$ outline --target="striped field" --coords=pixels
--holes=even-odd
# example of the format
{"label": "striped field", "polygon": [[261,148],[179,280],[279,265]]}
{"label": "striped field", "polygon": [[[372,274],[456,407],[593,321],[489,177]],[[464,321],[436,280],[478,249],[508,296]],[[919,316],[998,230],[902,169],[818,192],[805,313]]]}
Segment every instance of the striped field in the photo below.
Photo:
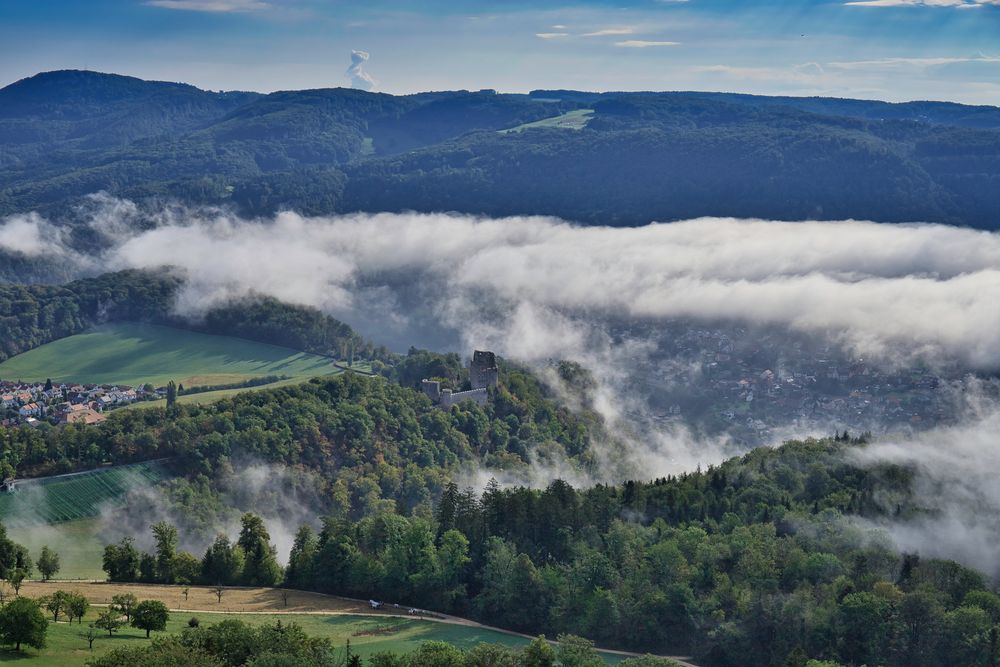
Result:
{"label": "striped field", "polygon": [[61,523],[98,516],[104,507],[120,505],[129,489],[139,486],[151,486],[168,477],[168,472],[161,462],[149,462],[139,464],[116,466],[79,473],[17,482],[15,490],[8,493],[0,493],[0,523],[29,521],[45,524]]}

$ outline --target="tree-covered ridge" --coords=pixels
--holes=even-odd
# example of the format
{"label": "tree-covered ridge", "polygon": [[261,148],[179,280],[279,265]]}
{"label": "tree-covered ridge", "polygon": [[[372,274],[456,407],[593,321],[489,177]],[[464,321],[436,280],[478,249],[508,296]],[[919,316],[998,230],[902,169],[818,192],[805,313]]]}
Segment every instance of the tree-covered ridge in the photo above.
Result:
{"label": "tree-covered ridge", "polygon": [[180,279],[165,272],[121,271],[59,285],[0,285],[0,361],[57,339],[76,334],[101,323],[124,321],[159,323],[213,334],[228,335],[346,359],[352,354],[360,359],[387,355],[385,350],[378,350],[351,330],[349,326],[330,317],[313,308],[282,303],[270,297],[252,296],[211,309],[201,319],[185,318],[174,314],[175,297],[182,284]]}
{"label": "tree-covered ridge", "polygon": [[[984,575],[951,562],[898,553],[882,533],[860,526],[856,518],[880,520],[924,512],[911,487],[913,470],[895,465],[859,467],[851,453],[865,441],[840,439],[789,443],[776,450],[760,449],[703,471],[650,481],[576,489],[557,479],[545,489],[501,488],[492,482],[482,494],[447,484],[431,516],[385,503],[358,519],[341,514],[327,517],[318,533],[304,526],[296,536],[284,575],[284,586],[398,603],[464,615],[522,632],[587,636],[603,646],[665,654],[693,654],[706,667],[805,666],[810,658],[848,665],[927,666],[946,664],[991,667],[999,657],[1000,601]],[[201,583],[247,583],[248,572],[267,572],[277,581],[266,531],[246,518],[238,541],[220,536],[188,576]],[[155,582],[160,553],[140,556],[127,542],[107,547],[112,560],[129,551],[135,578],[140,560],[151,563],[144,579]]]}
{"label": "tree-covered ridge", "polygon": [[[559,406],[534,376],[519,369],[506,369],[490,403],[483,408],[467,402],[446,411],[435,408],[423,393],[380,379],[353,374],[313,380],[303,384],[246,393],[208,405],[184,405],[111,412],[105,422],[89,428],[68,427],[6,429],[0,432],[1,455],[19,472],[82,467],[171,456],[196,487],[195,498],[213,493],[209,484],[197,480],[231,470],[231,461],[240,457],[289,466],[302,466],[321,474],[328,507],[351,517],[378,510],[383,499],[395,500],[405,513],[421,507],[429,513],[432,499],[441,492],[450,472],[463,463],[476,461],[500,468],[524,467],[531,453],[542,452],[587,463],[591,437],[604,438],[598,418],[590,413],[575,414]],[[193,495],[178,491],[179,498]]]}
{"label": "tree-covered ridge", "polygon": [[851,516],[878,518],[921,510],[910,489],[911,470],[894,466],[860,468],[850,463],[850,448],[865,445],[838,441],[791,442],[778,450],[761,449],[702,472],[657,480],[577,490],[558,480],[544,490],[488,488],[481,496],[448,486],[433,520],[385,514],[353,523],[329,520],[318,536],[302,530],[291,555],[287,585],[426,604],[529,632],[574,633],[629,650],[694,654],[701,665],[735,667],[805,665],[809,657],[853,665],[964,665],[989,667],[999,658],[997,640],[1000,602],[983,575],[951,562],[896,553],[886,538],[854,526]]}
{"label": "tree-covered ridge", "polygon": [[[461,91],[395,96],[342,89],[287,91],[265,95],[204,92],[191,87],[84,72],[50,72],[0,89],[0,141],[7,163],[0,163],[0,214],[37,209],[64,212],[74,199],[101,190],[156,205],[166,199],[205,204],[233,204],[245,214],[269,214],[286,207],[309,215],[359,211],[448,210],[495,215],[548,214],[593,224],[633,224],[705,216],[943,222],[995,229],[1000,176],[1000,109],[931,102],[901,104],[839,99],[766,97],[712,93],[581,93],[574,91],[537,91],[529,96]],[[585,127],[576,131],[540,128],[505,134],[495,132],[576,109],[593,110]]]}

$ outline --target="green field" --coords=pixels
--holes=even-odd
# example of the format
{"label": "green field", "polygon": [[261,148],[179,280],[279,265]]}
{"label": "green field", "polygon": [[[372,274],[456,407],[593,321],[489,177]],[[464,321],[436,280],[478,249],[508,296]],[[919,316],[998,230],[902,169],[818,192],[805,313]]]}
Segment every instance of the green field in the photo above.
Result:
{"label": "green field", "polygon": [[44,478],[36,480],[20,480],[14,492],[0,494],[0,521],[7,523],[31,522],[45,524],[52,524],[94,517],[100,514],[101,508],[120,501],[129,489],[140,486],[151,486],[168,477],[168,472],[162,464],[155,462],[103,468],[75,474]]}
{"label": "green field", "polygon": [[[517,646],[527,644],[526,639],[485,629],[421,620],[355,616],[277,615],[236,615],[197,613],[172,613],[167,629],[167,633],[177,633],[183,630],[191,616],[197,616],[203,624],[216,622],[228,618],[237,618],[248,623],[296,622],[310,635],[330,638],[338,646],[344,646],[349,639],[353,651],[364,658],[378,651],[409,652],[425,641],[444,641],[464,649],[486,642]],[[144,632],[125,627],[112,638],[103,635],[94,642],[93,653],[87,649],[87,643],[80,635],[88,623],[96,619],[98,611],[92,607],[82,625],[50,622],[47,647],[39,651],[27,649],[18,654],[9,650],[0,650],[0,662],[16,662],[44,667],[82,666],[90,656],[99,655],[119,646],[147,643]],[[608,664],[616,664],[622,658],[605,654]]]}
{"label": "green field", "polygon": [[60,555],[60,569],[53,579],[70,579],[103,580],[107,576],[102,567],[103,550],[106,540],[101,539],[99,532],[101,523],[99,519],[91,518],[50,525],[27,522],[8,523],[6,518],[3,521],[9,537],[17,543],[26,547],[33,558],[37,558],[43,546],[48,546]]}
{"label": "green field", "polygon": [[49,378],[56,382],[139,385],[149,383],[161,387],[171,380],[187,386],[230,384],[265,376],[282,376],[300,378],[330,374],[336,371],[329,358],[297,351],[292,349],[230,337],[205,334],[156,325],[126,323],[102,326],[89,332],[54,341],[0,363],[0,379],[39,381]]}
{"label": "green field", "polygon": [[578,109],[561,115],[523,124],[516,127],[498,131],[502,134],[520,132],[527,129],[540,128],[547,128],[579,130],[586,126],[594,112],[592,109]]}

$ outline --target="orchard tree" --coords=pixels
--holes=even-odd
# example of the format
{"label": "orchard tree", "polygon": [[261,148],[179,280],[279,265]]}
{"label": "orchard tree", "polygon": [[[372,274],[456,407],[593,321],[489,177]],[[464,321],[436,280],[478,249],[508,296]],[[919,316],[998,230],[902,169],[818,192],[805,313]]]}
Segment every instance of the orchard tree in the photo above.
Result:
{"label": "orchard tree", "polygon": [[99,629],[108,631],[109,637],[116,631],[127,623],[121,617],[120,613],[113,607],[111,607],[102,612],[94,623],[94,627]]}
{"label": "orchard tree", "polygon": [[27,576],[26,570],[22,568],[16,568],[10,576],[9,581],[17,596],[19,592],[22,585]]}
{"label": "orchard tree", "polygon": [[126,622],[130,624],[133,612],[138,603],[137,597],[130,592],[112,596],[112,603],[111,608],[119,615],[125,616]]}
{"label": "orchard tree", "polygon": [[93,644],[98,636],[98,631],[94,624],[90,624],[87,630],[82,633],[80,636],[88,642],[88,648],[93,651]]}
{"label": "orchard tree", "polygon": [[71,622],[73,617],[78,618],[78,624],[82,624],[82,619],[89,609],[90,604],[87,598],[83,595],[77,592],[73,592],[69,594],[66,610]]}
{"label": "orchard tree", "polygon": [[42,649],[45,645],[48,621],[45,617],[38,602],[29,598],[22,598],[18,597],[0,609],[0,641],[6,644],[14,644],[15,650],[20,651],[22,643],[37,649]]}
{"label": "orchard tree", "polygon": [[139,629],[145,630],[148,639],[152,630],[161,631],[166,629],[166,624],[169,618],[168,610],[164,603],[154,600],[146,600],[139,603],[134,609],[131,621],[131,625]]}
{"label": "orchard tree", "polygon": [[52,613],[54,622],[58,622],[60,614],[67,610],[70,594],[62,590],[57,590],[52,594],[41,599],[40,601],[49,612]]}

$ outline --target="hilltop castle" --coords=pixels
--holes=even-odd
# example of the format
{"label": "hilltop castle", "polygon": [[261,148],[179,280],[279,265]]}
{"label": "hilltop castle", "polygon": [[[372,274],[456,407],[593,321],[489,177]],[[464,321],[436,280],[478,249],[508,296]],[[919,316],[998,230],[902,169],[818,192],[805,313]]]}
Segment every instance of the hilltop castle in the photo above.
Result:
{"label": "hilltop castle", "polygon": [[422,380],[421,387],[424,393],[438,406],[446,409],[465,401],[472,401],[480,406],[484,406],[488,399],[488,390],[499,385],[499,371],[496,360],[496,356],[493,352],[475,350],[469,366],[469,371],[471,390],[459,392],[454,392],[450,389],[442,389],[440,382],[426,379]]}

